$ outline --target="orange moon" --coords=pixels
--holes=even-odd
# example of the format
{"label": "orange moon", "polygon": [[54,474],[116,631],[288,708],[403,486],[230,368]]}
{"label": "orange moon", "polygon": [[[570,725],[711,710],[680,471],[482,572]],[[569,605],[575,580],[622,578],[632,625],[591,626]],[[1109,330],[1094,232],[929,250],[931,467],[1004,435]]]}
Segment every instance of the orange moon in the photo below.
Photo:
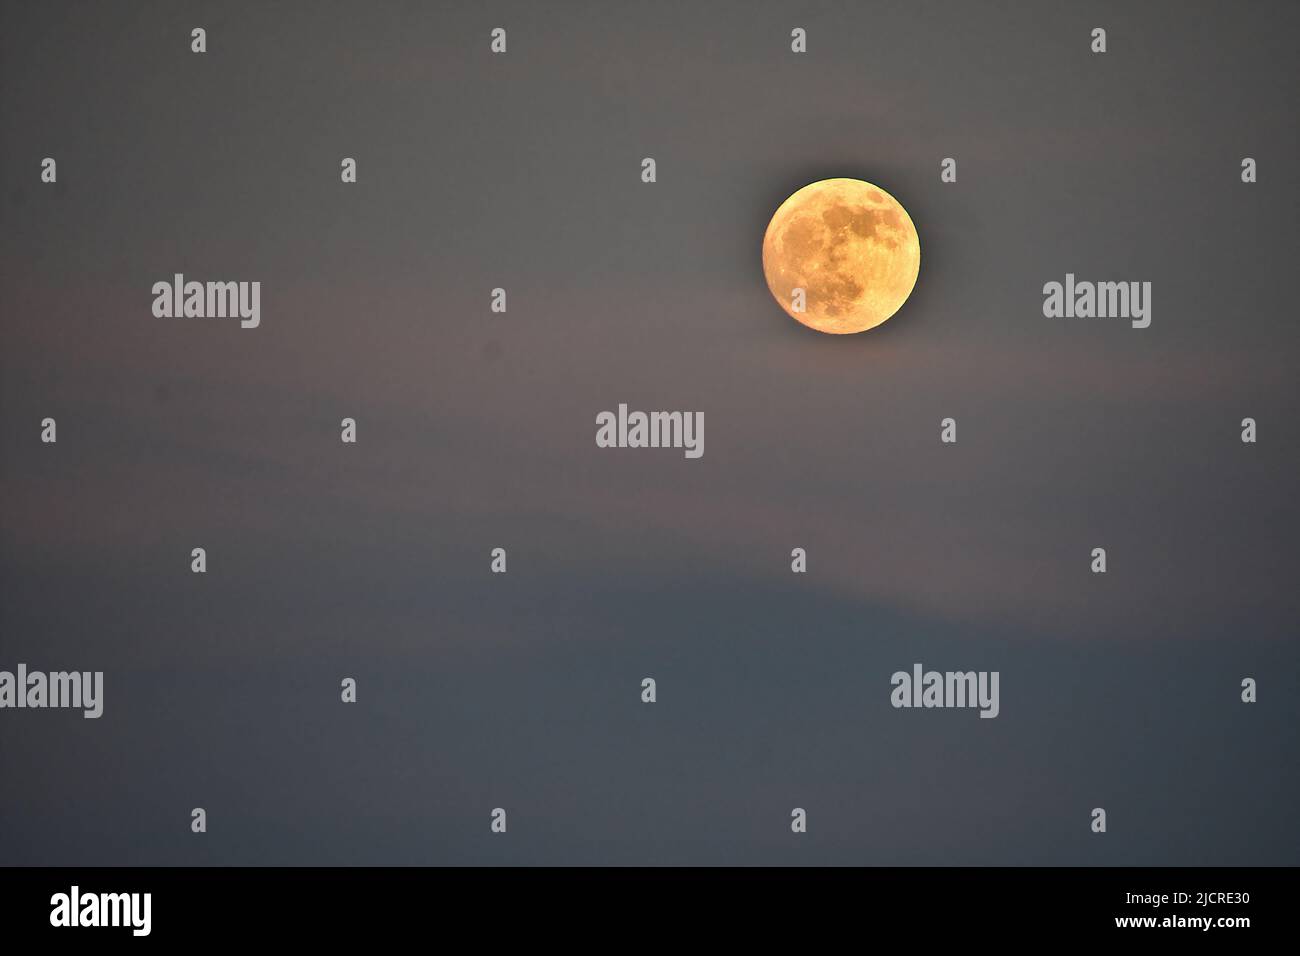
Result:
{"label": "orange moon", "polygon": [[919,273],[920,248],[917,230],[903,206],[890,193],[870,183],[854,179],[840,178],[817,181],[800,189],[783,202],[770,221],[763,240],[762,259],[767,284],[776,301],[793,318],[812,329],[831,334],[856,333],[878,326],[895,314],[911,294]]}

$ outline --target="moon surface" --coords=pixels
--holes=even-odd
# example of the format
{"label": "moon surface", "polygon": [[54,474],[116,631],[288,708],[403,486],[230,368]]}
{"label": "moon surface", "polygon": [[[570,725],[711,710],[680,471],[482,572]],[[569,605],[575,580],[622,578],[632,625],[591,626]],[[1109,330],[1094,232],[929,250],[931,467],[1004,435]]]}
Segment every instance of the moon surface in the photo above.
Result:
{"label": "moon surface", "polygon": [[[830,334],[856,333],[878,326],[895,314],[912,292],[919,273],[920,248],[917,230],[903,206],[884,189],[862,180],[838,178],[819,181],[801,188],[782,203],[770,221],[763,240],[762,259],[767,284],[774,298],[791,317],[811,328]],[[799,309],[799,288],[803,290],[803,310]]]}

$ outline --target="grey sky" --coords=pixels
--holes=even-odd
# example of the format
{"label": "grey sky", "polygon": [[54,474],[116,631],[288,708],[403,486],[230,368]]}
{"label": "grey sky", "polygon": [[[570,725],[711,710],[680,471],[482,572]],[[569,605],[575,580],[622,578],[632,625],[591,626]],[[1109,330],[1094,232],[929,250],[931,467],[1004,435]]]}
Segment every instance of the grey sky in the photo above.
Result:
{"label": "grey sky", "polygon": [[[0,863],[1044,863],[1245,864],[1298,862],[1297,402],[1294,4],[631,3],[6,5],[0,15],[0,666],[105,671],[104,718],[54,712],[0,712]],[[799,185],[841,174],[878,182],[906,205],[922,237],[921,275],[912,298],[890,323],[857,337],[823,337],[789,320],[767,295],[758,254],[768,216]],[[1001,715],[891,709],[888,675],[917,661],[938,669],[1000,669]],[[706,455],[595,448],[595,413],[618,406],[704,411]],[[150,285],[173,275],[262,282],[262,325],[152,317]],[[1153,283],[1153,324],[1043,318],[1041,287],[1065,276]],[[509,574],[488,574],[489,549],[509,548]],[[487,832],[494,806],[511,813],[505,838]],[[1087,832],[1092,806],[1111,815],[1104,838]],[[509,29],[509,53],[487,52],[493,26]],[[789,574],[792,547],[808,548],[809,574]],[[809,809],[808,835],[788,832],[793,806]],[[1109,53],[1088,52],[1091,27],[1108,28]],[[358,678],[359,703],[338,702],[341,677]],[[1245,675],[1260,679],[1259,704],[1238,701]],[[358,158],[359,183],[339,183],[341,157]],[[958,419],[958,445],[938,443],[942,417]],[[209,810],[209,834],[188,832],[193,806]],[[208,54],[189,53],[191,27],[207,27]],[[641,677],[658,679],[659,703],[639,703]],[[1259,444],[1238,441],[1243,416],[1259,420]],[[1108,575],[1087,572],[1095,546],[1109,550]],[[808,29],[808,54],[789,53],[791,27]],[[359,443],[339,443],[341,417],[357,418]],[[58,159],[58,184],[38,182],[42,157]],[[1241,157],[1259,160],[1259,183],[1240,183]],[[58,445],[38,442],[44,416],[58,419]],[[510,294],[505,317],[487,311],[494,286]],[[208,549],[208,574],[189,573],[194,546]],[[657,158],[658,183],[640,183],[641,157]],[[958,159],[958,183],[939,182],[945,156]]]}

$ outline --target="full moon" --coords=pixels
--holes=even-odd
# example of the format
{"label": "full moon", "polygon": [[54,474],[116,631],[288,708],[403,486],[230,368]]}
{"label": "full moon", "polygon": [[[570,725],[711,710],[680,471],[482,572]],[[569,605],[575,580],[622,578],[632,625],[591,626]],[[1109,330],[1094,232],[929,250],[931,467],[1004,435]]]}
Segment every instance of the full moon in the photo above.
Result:
{"label": "full moon", "polygon": [[878,326],[895,314],[911,293],[919,273],[920,249],[917,231],[904,207],[890,193],[870,183],[854,179],[840,178],[817,181],[800,189],[783,202],[770,221],[763,240],[762,259],[767,284],[774,298],[791,317],[811,328],[830,334],[856,333]]}

